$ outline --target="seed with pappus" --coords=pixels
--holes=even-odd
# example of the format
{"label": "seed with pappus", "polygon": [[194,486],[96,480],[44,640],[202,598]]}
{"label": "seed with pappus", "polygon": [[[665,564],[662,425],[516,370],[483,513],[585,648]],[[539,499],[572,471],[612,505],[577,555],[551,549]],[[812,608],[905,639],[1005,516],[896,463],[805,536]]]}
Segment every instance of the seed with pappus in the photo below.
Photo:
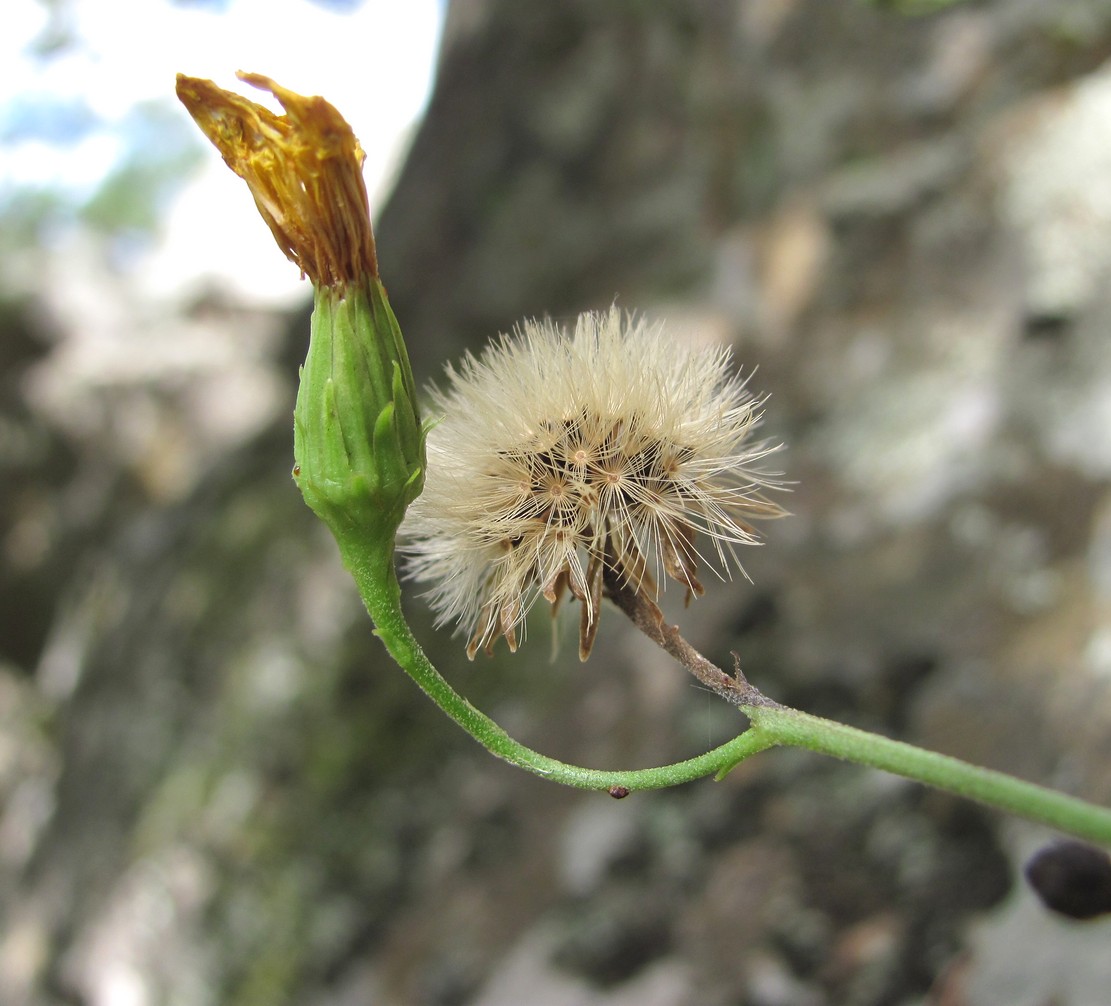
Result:
{"label": "seed with pappus", "polygon": [[427,595],[441,623],[456,622],[469,634],[468,656],[491,649],[500,635],[514,651],[528,610],[542,597],[555,609],[567,594],[581,603],[579,646],[581,660],[589,655],[597,629],[605,582],[618,582],[655,601],[664,575],[682,585],[689,599],[704,592],[697,573],[704,562],[726,575],[737,562],[736,546],[758,542],[752,519],[783,516],[784,510],[765,495],[781,483],[758,466],[776,447],[751,437],[761,418],[762,402],[733,370],[727,349],[686,344],[661,329],[613,310],[581,315],[571,331],[549,322],[529,322],[448,371],[448,388],[433,393],[434,409],[445,417],[429,433],[425,491],[410,508],[402,532],[410,577],[429,585]]}

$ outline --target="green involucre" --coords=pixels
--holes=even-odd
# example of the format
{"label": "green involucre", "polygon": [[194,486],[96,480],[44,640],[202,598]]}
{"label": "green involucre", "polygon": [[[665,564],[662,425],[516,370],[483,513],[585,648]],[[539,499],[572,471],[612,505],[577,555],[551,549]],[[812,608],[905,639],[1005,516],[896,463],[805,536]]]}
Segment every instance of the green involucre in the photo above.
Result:
{"label": "green involucre", "polygon": [[329,526],[338,539],[351,534],[367,536],[389,550],[407,507],[422,490],[425,466],[425,435],[417,408],[415,386],[402,336],[379,278],[367,277],[365,281],[342,288],[317,287],[308,353],[302,370],[294,417],[294,477],[308,505]]}

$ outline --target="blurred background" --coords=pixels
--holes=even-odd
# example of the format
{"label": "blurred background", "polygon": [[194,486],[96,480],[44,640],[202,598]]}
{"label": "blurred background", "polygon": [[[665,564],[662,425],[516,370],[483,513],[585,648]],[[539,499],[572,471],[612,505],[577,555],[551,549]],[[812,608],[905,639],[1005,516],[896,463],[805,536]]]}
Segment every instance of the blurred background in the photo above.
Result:
{"label": "blurred background", "polygon": [[[883,4],[849,0],[409,0],[7,1],[0,51],[0,1002],[8,1006],[627,1006],[1104,1005],[1111,985],[1111,922],[1069,923],[1047,914],[1021,880],[1022,864],[1051,834],[886,776],[791,751],[766,752],[725,779],[622,800],[559,789],[493,760],[427,702],[382,652],[330,541],[289,480],[295,366],[306,345],[309,291],[273,244],[246,194],[172,98],[178,70],[231,86],[240,67],[332,100],[364,141],[383,273],[421,380],[526,315],[568,316],[615,302],[669,322],[678,337],[726,342],[770,399],[766,432],[785,443],[793,514],[744,556],[751,580],[714,585],[688,612],[668,598],[689,639],[720,664],[736,649],[751,679],[774,698],[1111,804],[1111,6],[1104,0],[980,0]],[[591,662],[551,654],[543,612],[522,652],[469,663],[414,596],[408,602],[418,634],[447,677],[516,736],[550,755],[598,767],[642,767],[693,755],[736,734],[740,719],[607,611]]]}

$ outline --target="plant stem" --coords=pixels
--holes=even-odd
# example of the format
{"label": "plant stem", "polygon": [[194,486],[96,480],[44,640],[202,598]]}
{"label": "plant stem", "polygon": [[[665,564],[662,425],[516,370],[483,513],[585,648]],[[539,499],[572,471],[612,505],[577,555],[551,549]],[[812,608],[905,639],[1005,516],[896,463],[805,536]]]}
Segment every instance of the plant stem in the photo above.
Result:
{"label": "plant stem", "polygon": [[501,727],[457,693],[434,667],[411,632],[400,606],[400,592],[393,569],[392,554],[386,555],[356,534],[338,539],[345,563],[354,578],[379,636],[395,660],[440,709],[493,754],[514,765],[563,785],[592,790],[628,791],[665,788],[725,771],[749,756],[776,743],[761,732],[747,731],[721,746],[695,758],[660,767],[637,770],[600,770],[571,765],[541,754],[510,737]]}
{"label": "plant stem", "polygon": [[1111,810],[997,771],[975,766],[955,758],[785,707],[750,706],[741,708],[754,724],[748,732],[756,731],[770,735],[774,744],[802,748],[890,772],[1000,809],[1106,846],[1111,846]]}
{"label": "plant stem", "polygon": [[1106,845],[1111,846],[1111,811],[1050,789],[930,751],[780,705],[765,696],[745,678],[738,663],[732,676],[710,662],[683,638],[676,627],[666,623],[658,606],[642,591],[608,569],[605,578],[606,595],[647,635],[678,661],[702,684],[740,707],[753,724],[744,736],[761,733],[771,739],[772,745],[799,747],[889,772],[945,790]]}
{"label": "plant stem", "polygon": [[511,738],[503,729],[454,690],[429,661],[404,619],[391,549],[369,542],[362,535],[339,533],[337,537],[345,563],[355,579],[377,632],[395,660],[444,713],[498,758],[552,781],[578,788],[608,791],[617,797],[636,790],[664,788],[712,775],[721,778],[747,757],[777,745],[798,747],[887,771],[1053,827],[1086,840],[1111,847],[1111,810],[1064,794],[947,756],[775,704],[738,674],[736,680],[700,655],[660,618],[649,619],[650,636],[685,664],[697,663],[697,676],[718,680],[718,693],[737,694],[721,682],[736,681],[744,704],[737,703],[752,725],[736,738],[698,757],[650,769],[605,771],[576,766],[545,756]]}
{"label": "plant stem", "polygon": [[666,623],[661,610],[641,589],[619,573],[614,566],[607,564],[603,573],[605,595],[627,615],[637,628],[655,642],[681,664],[704,686],[732,704],[742,708],[753,706],[779,708],[779,704],[764,695],[747,681],[738,664],[734,675],[730,675],[702,655],[680,633],[677,627]]}

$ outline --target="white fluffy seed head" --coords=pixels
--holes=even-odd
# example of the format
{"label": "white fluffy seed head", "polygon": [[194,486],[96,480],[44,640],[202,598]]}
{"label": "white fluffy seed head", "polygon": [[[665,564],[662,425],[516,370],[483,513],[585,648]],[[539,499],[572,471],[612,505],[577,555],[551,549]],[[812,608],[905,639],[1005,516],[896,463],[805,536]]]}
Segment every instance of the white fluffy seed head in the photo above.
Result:
{"label": "white fluffy seed head", "polygon": [[[758,465],[776,447],[751,439],[763,405],[733,371],[728,350],[688,345],[616,310],[581,315],[570,332],[549,322],[530,321],[448,372],[448,389],[434,392],[434,408],[445,416],[428,436],[428,465],[424,492],[409,509],[402,532],[410,577],[429,585],[427,595],[441,623],[456,622],[469,634],[468,655],[491,648],[500,635],[513,650],[528,609],[541,597],[556,607],[566,591],[582,603],[579,656],[585,659],[594,640],[605,579],[614,576],[655,600],[663,574],[683,584],[689,597],[703,593],[696,571],[703,560],[725,574],[736,561],[735,546],[758,541],[750,520],[784,514],[764,493],[781,485]],[[697,544],[699,534],[710,543],[709,556]]]}

